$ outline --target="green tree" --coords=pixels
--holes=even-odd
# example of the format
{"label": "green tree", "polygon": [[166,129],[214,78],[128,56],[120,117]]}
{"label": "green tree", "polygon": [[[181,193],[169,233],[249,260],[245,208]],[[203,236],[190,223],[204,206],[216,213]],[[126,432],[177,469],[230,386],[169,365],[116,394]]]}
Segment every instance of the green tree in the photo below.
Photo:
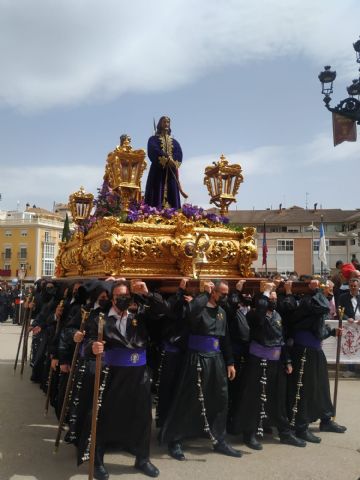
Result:
{"label": "green tree", "polygon": [[62,235],[62,242],[67,242],[71,238],[70,225],[70,224],[67,212],[65,217],[63,230]]}

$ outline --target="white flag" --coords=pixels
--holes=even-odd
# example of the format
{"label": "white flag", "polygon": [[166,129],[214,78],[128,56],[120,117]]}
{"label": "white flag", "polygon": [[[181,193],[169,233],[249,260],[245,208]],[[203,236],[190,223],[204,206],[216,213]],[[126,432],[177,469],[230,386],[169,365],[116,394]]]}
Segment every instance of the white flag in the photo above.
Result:
{"label": "white flag", "polygon": [[326,242],[325,237],[323,224],[321,222],[320,227],[320,235],[319,250],[318,255],[320,260],[323,264],[327,265],[326,250]]}

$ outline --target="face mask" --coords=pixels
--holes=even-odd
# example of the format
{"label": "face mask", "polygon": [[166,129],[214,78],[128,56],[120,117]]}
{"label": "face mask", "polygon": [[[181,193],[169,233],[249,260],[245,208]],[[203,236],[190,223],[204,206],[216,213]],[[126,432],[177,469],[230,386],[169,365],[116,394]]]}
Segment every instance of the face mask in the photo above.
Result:
{"label": "face mask", "polygon": [[130,304],[130,297],[124,296],[117,298],[115,304],[118,309],[118,310],[123,311],[127,310]]}
{"label": "face mask", "polygon": [[109,306],[109,302],[110,303],[108,299],[100,299],[99,298],[98,303],[101,309],[105,309]]}
{"label": "face mask", "polygon": [[277,306],[277,302],[275,301],[269,301],[268,304],[268,310],[273,311],[275,310]]}
{"label": "face mask", "polygon": [[46,291],[46,294],[50,296],[54,296],[56,292],[56,289],[53,287],[47,287],[45,291]]}
{"label": "face mask", "polygon": [[222,306],[222,307],[226,305],[228,297],[226,296],[228,295],[222,295],[217,302],[217,305]]}
{"label": "face mask", "polygon": [[137,313],[138,309],[138,305],[134,303],[133,302],[129,308],[128,307],[129,312],[134,313],[132,314]]}
{"label": "face mask", "polygon": [[246,306],[250,307],[252,303],[252,298],[248,298],[244,297],[241,299],[241,303],[245,306]]}

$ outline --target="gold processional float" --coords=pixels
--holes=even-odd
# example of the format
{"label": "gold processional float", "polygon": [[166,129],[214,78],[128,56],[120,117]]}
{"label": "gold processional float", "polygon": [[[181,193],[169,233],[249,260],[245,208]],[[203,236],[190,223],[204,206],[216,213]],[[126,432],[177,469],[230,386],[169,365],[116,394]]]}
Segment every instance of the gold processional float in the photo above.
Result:
{"label": "gold processional float", "polygon": [[205,167],[204,182],[210,196],[210,202],[220,209],[220,215],[189,204],[184,204],[180,210],[168,209],[158,210],[148,206],[141,201],[141,181],[146,165],[145,150],[133,150],[130,137],[123,135],[119,146],[107,156],[103,186],[97,199],[90,193],[86,193],[83,187],[69,197],[71,213],[77,227],[70,240],[61,243],[57,261],[56,276],[66,278],[90,277],[103,278],[110,276],[117,277],[152,279],[174,281],[185,276],[195,279],[220,278],[231,279],[252,276],[251,264],[258,257],[254,239],[255,227],[235,228],[227,224],[226,214],[230,204],[236,201],[236,195],[243,178],[241,165],[235,164],[231,165],[223,155],[211,166]]}

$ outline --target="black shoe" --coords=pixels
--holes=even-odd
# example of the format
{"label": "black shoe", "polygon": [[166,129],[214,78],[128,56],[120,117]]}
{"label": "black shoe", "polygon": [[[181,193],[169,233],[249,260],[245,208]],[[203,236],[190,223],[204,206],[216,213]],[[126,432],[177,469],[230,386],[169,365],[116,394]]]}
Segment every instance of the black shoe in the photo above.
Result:
{"label": "black shoe", "polygon": [[67,431],[67,432],[64,437],[64,442],[68,444],[74,443],[73,442],[72,435],[70,431]]}
{"label": "black shoe", "polygon": [[243,438],[244,442],[245,445],[252,449],[257,450],[262,450],[263,448],[262,444],[257,440],[254,433],[250,434],[244,434]]}
{"label": "black shoe", "polygon": [[158,477],[160,472],[159,471],[148,459],[142,460],[144,459],[136,459],[134,467],[139,470],[143,472],[146,475],[152,477]]}
{"label": "black shoe", "polygon": [[326,422],[320,422],[320,431],[338,433],[343,433],[348,429],[344,426],[342,426],[331,420],[330,420]]}
{"label": "black shoe", "polygon": [[170,442],[168,445],[168,451],[170,456],[175,459],[181,461],[185,460],[185,456],[183,452],[182,447],[180,442]]}
{"label": "black shoe", "polygon": [[281,443],[293,446],[300,447],[304,447],[306,446],[306,442],[305,441],[301,439],[296,437],[294,434],[290,433],[285,435],[280,435],[280,441]]}
{"label": "black shoe", "polygon": [[228,456],[237,457],[241,457],[242,453],[238,450],[234,449],[232,446],[227,443],[223,441],[223,442],[216,443],[213,448],[218,453],[220,453]]}
{"label": "black shoe", "polygon": [[103,464],[101,465],[95,465],[94,468],[94,478],[97,480],[108,480],[109,478],[109,474]]}
{"label": "black shoe", "polygon": [[314,443],[319,443],[321,442],[321,438],[317,436],[315,436],[312,432],[307,429],[308,430],[302,431],[297,431],[295,435],[296,435],[296,437],[301,439],[307,442]]}

